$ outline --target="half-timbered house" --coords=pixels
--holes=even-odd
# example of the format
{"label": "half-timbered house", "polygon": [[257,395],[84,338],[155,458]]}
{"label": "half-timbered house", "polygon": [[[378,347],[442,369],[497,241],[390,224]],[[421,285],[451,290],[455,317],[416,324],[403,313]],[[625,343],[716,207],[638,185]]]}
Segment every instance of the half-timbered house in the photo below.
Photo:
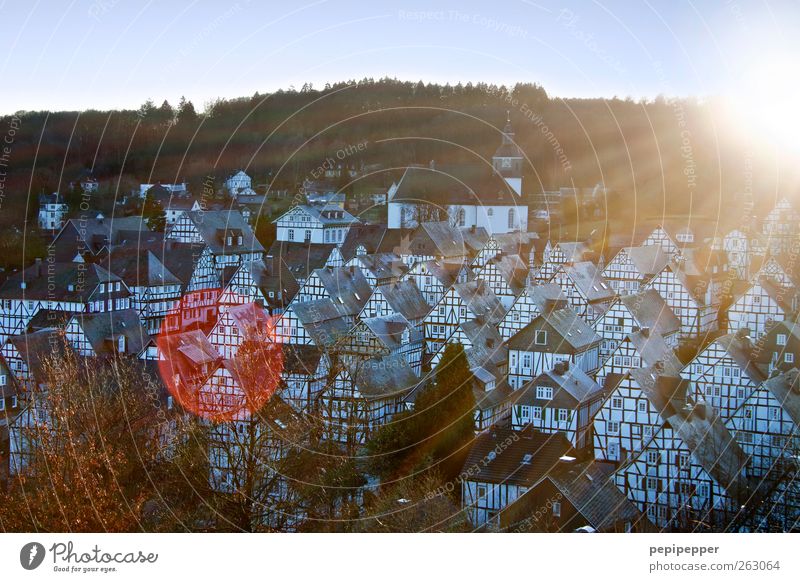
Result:
{"label": "half-timbered house", "polygon": [[741,406],[754,390],[767,377],[754,356],[754,346],[745,332],[741,331],[734,334],[730,334],[717,338],[700,351],[694,359],[682,369],[681,375],[691,382],[695,401],[703,400],[718,411],[725,421]]}
{"label": "half-timbered house", "polygon": [[790,313],[796,311],[798,304],[798,293],[796,289],[787,287],[782,287],[772,280],[764,277],[756,281],[747,289],[734,298],[727,312],[728,330],[733,333],[746,328],[753,340],[758,340],[778,321],[785,319]]}
{"label": "half-timbered house", "polygon": [[613,290],[620,295],[638,293],[643,285],[648,282],[665,268],[670,260],[670,256],[658,245],[647,245],[649,246],[629,247],[622,248],[605,267],[602,272],[603,276]]}
{"label": "half-timbered house", "polygon": [[473,442],[461,473],[468,476],[461,481],[462,508],[466,513],[474,527],[491,529],[499,526],[498,514],[516,500],[560,463],[560,459],[571,451],[570,444],[562,434],[544,434],[528,428],[518,432],[506,428],[492,427],[477,436]]}
{"label": "half-timbered house", "polygon": [[509,399],[512,403],[511,425],[516,431],[531,425],[535,430],[549,434],[561,433],[567,438],[575,449],[584,449],[592,445],[592,422],[603,401],[603,389],[584,372],[579,368],[571,367],[567,361],[557,363],[553,369],[538,376],[510,395]]}
{"label": "half-timbered house", "polygon": [[563,265],[557,269],[551,281],[560,286],[569,304],[578,315],[591,324],[606,311],[616,297],[616,293],[602,275],[600,269],[593,263],[586,261]]}
{"label": "half-timbered house", "polygon": [[509,339],[507,343],[509,356],[509,383],[513,389],[519,388],[532,379],[548,371],[553,370],[557,362],[569,361],[570,366],[576,366],[588,374],[593,374],[600,366],[599,355],[600,337],[570,308],[542,312],[529,324]]}

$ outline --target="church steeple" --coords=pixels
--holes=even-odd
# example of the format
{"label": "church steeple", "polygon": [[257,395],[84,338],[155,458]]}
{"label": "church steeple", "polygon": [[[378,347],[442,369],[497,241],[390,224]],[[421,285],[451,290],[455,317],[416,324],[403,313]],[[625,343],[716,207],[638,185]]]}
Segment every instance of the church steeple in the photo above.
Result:
{"label": "church steeple", "polygon": [[521,151],[514,141],[515,134],[510,119],[510,112],[507,111],[507,117],[506,124],[503,130],[501,143],[493,157],[493,167],[506,181],[513,190],[519,195],[521,195],[522,170],[523,156]]}

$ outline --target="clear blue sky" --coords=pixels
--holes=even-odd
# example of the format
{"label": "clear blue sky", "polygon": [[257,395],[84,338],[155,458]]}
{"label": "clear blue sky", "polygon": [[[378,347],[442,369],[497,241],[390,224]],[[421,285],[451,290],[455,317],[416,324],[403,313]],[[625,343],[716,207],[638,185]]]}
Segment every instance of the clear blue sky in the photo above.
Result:
{"label": "clear blue sky", "polygon": [[38,109],[135,108],[147,99],[176,101],[184,94],[200,108],[211,98],[245,96],[308,82],[321,87],[325,82],[387,76],[416,81],[513,83],[524,80],[541,83],[551,96],[572,97],[715,95],[739,90],[743,70],[777,58],[795,65],[791,75],[799,75],[800,3],[786,0],[670,0],[553,2],[546,0],[432,2],[270,1],[185,1],[81,0],[68,1],[0,0],[1,74],[0,113]]}

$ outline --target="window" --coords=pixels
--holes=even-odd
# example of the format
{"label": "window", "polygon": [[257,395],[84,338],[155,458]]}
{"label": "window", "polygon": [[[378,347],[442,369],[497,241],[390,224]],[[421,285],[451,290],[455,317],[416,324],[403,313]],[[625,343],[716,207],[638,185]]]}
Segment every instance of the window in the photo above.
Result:
{"label": "window", "polygon": [[657,465],[660,457],[659,452],[652,450],[648,450],[646,453],[646,461],[648,465]]}
{"label": "window", "polygon": [[554,517],[560,517],[561,515],[561,503],[559,502],[553,502],[552,505],[552,512]]}
{"label": "window", "polygon": [[786,363],[794,363],[794,354],[792,353],[785,353],[784,359]]}
{"label": "window", "polygon": [[508,212],[508,228],[510,229],[514,228],[515,222],[515,211],[512,207]]}
{"label": "window", "polygon": [[537,330],[535,334],[535,345],[546,345],[547,341],[547,332],[544,330]]}
{"label": "window", "polygon": [[620,423],[615,421],[609,421],[607,424],[607,430],[608,434],[613,435],[618,435],[620,430]]}
{"label": "window", "polygon": [[486,485],[478,485],[477,488],[477,497],[480,498],[485,498],[487,493],[487,489]]}
{"label": "window", "polygon": [[4,398],[0,398],[0,411],[5,410],[5,400]]}
{"label": "window", "polygon": [[533,419],[536,420],[541,420],[542,411],[542,407],[533,407]]}
{"label": "window", "polygon": [[7,384],[7,375],[5,374],[0,374],[0,386],[6,386]]}
{"label": "window", "polygon": [[614,409],[622,409],[623,405],[623,399],[619,397],[612,397],[611,402],[611,408]]}
{"label": "window", "polygon": [[544,400],[551,400],[553,397],[553,388],[546,386],[537,386],[536,391],[536,398]]}
{"label": "window", "polygon": [[647,411],[647,402],[644,400],[642,400],[638,402],[638,411],[644,413]]}
{"label": "window", "polygon": [[787,342],[787,335],[785,334],[777,334],[777,338],[776,341],[777,345],[781,346],[785,346]]}
{"label": "window", "polygon": [[304,241],[306,242],[310,242],[311,240],[311,230],[308,230],[308,229],[304,231]]}
{"label": "window", "polygon": [[459,227],[464,227],[465,225],[465,211],[462,207],[457,212],[457,223]]}
{"label": "window", "polygon": [[657,491],[658,487],[658,482],[656,478],[648,477],[646,480],[646,490],[651,491]]}
{"label": "window", "polygon": [[290,241],[294,241],[294,229],[289,229],[288,232],[288,240]]}
{"label": "window", "polygon": [[530,368],[532,363],[532,355],[529,353],[524,353],[522,359],[522,367],[525,368]]}
{"label": "window", "polygon": [[558,418],[559,422],[567,422],[568,420],[569,413],[568,409],[559,409],[558,412]]}
{"label": "window", "polygon": [[487,215],[490,217],[494,216],[493,215],[493,208],[491,207],[489,207],[487,211]]}

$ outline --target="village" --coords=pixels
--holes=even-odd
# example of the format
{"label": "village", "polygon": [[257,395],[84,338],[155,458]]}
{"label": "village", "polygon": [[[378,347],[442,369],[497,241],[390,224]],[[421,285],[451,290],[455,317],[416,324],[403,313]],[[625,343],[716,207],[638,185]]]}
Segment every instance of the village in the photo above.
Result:
{"label": "village", "polygon": [[[523,183],[523,158],[509,117],[489,167],[422,164],[405,168],[390,187],[369,199],[370,215],[359,213],[342,191],[326,183],[358,174],[346,159],[367,147],[365,141],[332,153],[303,185],[303,194],[259,192],[246,171],[233,171],[224,183],[224,203],[194,196],[185,183],[148,183],[126,196],[142,203],[141,216],[118,216],[80,204],[81,216],[71,218],[65,191],[39,195],[38,229],[49,236],[48,253],[18,271],[5,273],[0,290],[0,375],[4,485],[28,471],[34,434],[48,424],[47,398],[30,398],[31,393],[48,394],[41,372],[45,355],[67,349],[83,361],[127,359],[152,372],[164,388],[155,400],[165,419],[195,416],[212,428],[208,449],[209,481],[217,492],[234,494],[244,480],[237,437],[254,426],[279,440],[288,423],[320,422],[322,439],[343,455],[358,457],[379,431],[413,409],[456,344],[463,349],[473,402],[473,434],[458,475],[424,497],[448,497],[472,529],[479,531],[651,532],[656,531],[796,531],[800,514],[798,475],[800,396],[797,252],[800,248],[800,214],[788,198],[780,198],[766,215],[736,208],[728,223],[670,217],[632,224],[626,232],[579,233],[560,229],[562,201],[569,199],[601,222],[605,186],[531,194]],[[292,202],[273,219],[274,241],[259,240],[256,233],[272,195]],[[276,520],[267,506],[261,519],[289,531],[305,517],[301,513]],[[97,190],[99,180],[88,174],[76,180],[85,196]],[[267,400],[280,415],[265,422],[257,413]],[[291,445],[271,448],[270,455],[282,456]],[[380,478],[371,478],[362,488],[380,488]],[[289,482],[274,494],[292,496]],[[254,345],[260,368],[252,370]]]}

